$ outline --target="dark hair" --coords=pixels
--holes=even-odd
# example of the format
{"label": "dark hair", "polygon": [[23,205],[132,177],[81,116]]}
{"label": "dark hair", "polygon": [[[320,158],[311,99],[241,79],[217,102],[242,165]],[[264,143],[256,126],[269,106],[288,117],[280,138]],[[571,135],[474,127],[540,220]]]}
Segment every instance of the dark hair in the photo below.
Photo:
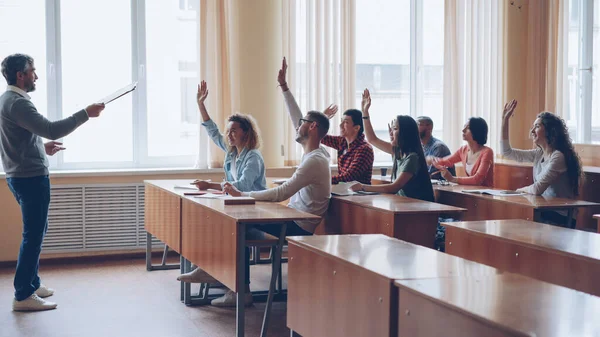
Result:
{"label": "dark hair", "polygon": [[579,188],[580,182],[583,178],[582,166],[580,158],[575,150],[570,137],[568,131],[565,121],[561,118],[550,112],[542,112],[536,117],[540,119],[545,129],[545,134],[548,144],[552,149],[560,151],[565,158],[567,169],[567,173],[572,190],[575,196],[579,196]]}
{"label": "dark hair", "polygon": [[307,114],[307,119],[313,121],[317,123],[318,134],[320,139],[324,138],[327,134],[329,130],[329,120],[327,116],[321,112],[312,110],[314,111],[309,111]]}
{"label": "dark hair", "polygon": [[2,74],[6,80],[8,85],[15,85],[17,81],[17,72],[25,72],[29,66],[33,65],[34,60],[31,56],[23,54],[14,54],[8,56],[2,61],[1,66],[1,70]]}
{"label": "dark hair", "polygon": [[362,113],[360,110],[354,109],[347,109],[343,114],[343,115],[352,117],[351,118],[353,123],[353,125],[357,126],[356,125],[360,126],[357,136],[363,135],[364,129],[362,117]]}
{"label": "dark hair", "polygon": [[256,121],[252,116],[238,113],[235,113],[228,117],[228,122],[237,122],[242,130],[246,133],[243,146],[251,150],[255,149],[259,149],[261,146],[261,142],[260,131],[257,125]]}
{"label": "dark hair", "polygon": [[419,170],[425,172],[418,172],[421,173],[428,174],[427,171],[428,168],[426,163],[422,145],[420,140],[418,128],[416,121],[412,117],[405,115],[398,115],[396,119],[399,131],[398,135],[397,144],[392,144],[393,161],[392,176],[392,180],[396,180],[397,160],[398,159],[403,156],[413,152],[417,154],[419,158]]}
{"label": "dark hair", "polygon": [[430,117],[426,116],[420,116],[416,118],[417,122],[423,121],[428,125],[432,125],[433,127],[433,121]]}
{"label": "dark hair", "polygon": [[487,143],[488,131],[488,126],[486,122],[483,118],[479,117],[471,117],[468,124],[474,141],[475,141],[480,145],[484,145]]}

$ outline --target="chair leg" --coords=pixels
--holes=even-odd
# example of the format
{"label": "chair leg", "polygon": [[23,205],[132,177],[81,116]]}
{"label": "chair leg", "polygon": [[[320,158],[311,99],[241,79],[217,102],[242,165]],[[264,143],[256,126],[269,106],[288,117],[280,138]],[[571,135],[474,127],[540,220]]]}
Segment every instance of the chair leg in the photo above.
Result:
{"label": "chair leg", "polygon": [[269,287],[269,291],[267,299],[261,332],[260,337],[266,337],[270,317],[270,313],[275,290],[276,281],[278,274],[279,268],[276,268],[280,262],[283,245],[285,239],[285,235],[287,227],[287,223],[284,223],[281,227],[281,231],[279,236],[278,245],[277,245],[272,264],[272,274]]}

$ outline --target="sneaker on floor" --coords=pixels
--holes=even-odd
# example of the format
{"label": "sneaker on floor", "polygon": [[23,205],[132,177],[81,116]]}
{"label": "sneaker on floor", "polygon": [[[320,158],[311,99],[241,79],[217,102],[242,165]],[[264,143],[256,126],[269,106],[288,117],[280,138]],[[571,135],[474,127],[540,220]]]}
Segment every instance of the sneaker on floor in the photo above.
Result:
{"label": "sneaker on floor", "polygon": [[26,299],[22,301],[18,301],[15,299],[13,299],[13,311],[39,311],[55,309],[58,305],[56,303],[44,300],[34,293]]}
{"label": "sneaker on floor", "polygon": [[55,291],[54,290],[54,289],[46,287],[44,284],[41,284],[39,288],[35,291],[35,294],[42,298],[45,298],[53,295]]}
{"label": "sneaker on floor", "polygon": [[183,274],[177,277],[177,280],[189,283],[215,283],[219,282],[206,272],[204,271],[200,268],[197,268],[191,272]]}
{"label": "sneaker on floor", "polygon": [[[223,296],[215,299],[211,301],[211,305],[218,307],[236,307],[237,301],[237,294],[230,290]],[[245,306],[249,306],[253,304],[252,292],[246,291],[244,300]]]}

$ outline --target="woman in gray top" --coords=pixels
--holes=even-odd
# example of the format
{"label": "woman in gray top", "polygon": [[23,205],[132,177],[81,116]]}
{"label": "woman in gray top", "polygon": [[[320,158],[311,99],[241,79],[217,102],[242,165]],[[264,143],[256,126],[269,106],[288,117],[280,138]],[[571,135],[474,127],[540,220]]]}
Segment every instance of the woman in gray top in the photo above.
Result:
{"label": "woman in gray top", "polygon": [[[509,119],[513,116],[517,103],[515,99],[505,105],[503,115],[501,149],[503,157],[521,162],[533,162],[533,184],[517,190],[531,194],[552,197],[557,197],[575,199],[579,194],[579,186],[582,179],[582,167],[580,159],[574,148],[569,135],[567,127],[563,119],[549,112],[541,112],[537,117],[529,134],[537,148],[530,150],[520,150],[511,148],[509,140]],[[548,211],[542,213],[542,221],[559,225],[566,223],[566,212],[558,212]]]}

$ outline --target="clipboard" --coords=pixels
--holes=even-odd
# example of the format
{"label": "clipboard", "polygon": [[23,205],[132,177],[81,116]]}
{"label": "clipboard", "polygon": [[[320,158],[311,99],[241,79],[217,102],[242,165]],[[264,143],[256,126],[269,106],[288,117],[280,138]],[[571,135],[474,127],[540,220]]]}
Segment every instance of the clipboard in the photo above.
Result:
{"label": "clipboard", "polygon": [[138,82],[136,81],[126,86],[121,88],[108,96],[98,101],[98,103],[108,104],[109,103],[129,93],[134,91],[137,87]]}

